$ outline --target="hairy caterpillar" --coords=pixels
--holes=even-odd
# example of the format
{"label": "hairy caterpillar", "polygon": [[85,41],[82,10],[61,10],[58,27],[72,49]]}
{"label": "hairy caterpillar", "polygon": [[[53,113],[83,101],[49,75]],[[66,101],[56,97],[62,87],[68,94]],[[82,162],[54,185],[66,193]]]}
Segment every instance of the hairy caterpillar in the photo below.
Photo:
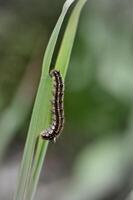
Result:
{"label": "hairy caterpillar", "polygon": [[50,127],[45,130],[41,132],[41,135],[42,139],[49,140],[53,140],[55,142],[57,137],[59,136],[63,129],[64,125],[64,85],[62,77],[59,71],[58,71],[54,69],[50,73],[50,75],[53,80],[54,91],[53,94],[53,99],[51,100],[52,106],[52,122],[50,126]]}

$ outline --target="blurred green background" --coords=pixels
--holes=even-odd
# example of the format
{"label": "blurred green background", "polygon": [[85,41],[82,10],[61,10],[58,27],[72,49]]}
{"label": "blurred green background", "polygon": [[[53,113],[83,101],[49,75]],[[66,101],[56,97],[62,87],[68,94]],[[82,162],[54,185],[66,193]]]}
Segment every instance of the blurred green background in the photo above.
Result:
{"label": "blurred green background", "polygon": [[[89,0],[85,6],[82,12],[65,84],[65,107],[66,121],[64,130],[57,143],[49,146],[36,197],[37,200],[61,200],[132,200],[133,172],[133,158],[132,154],[133,138],[133,19],[133,1]],[[1,0],[0,3],[0,130],[1,134],[0,145],[0,157],[1,161],[0,172],[0,199],[5,200],[11,199],[16,186],[16,179],[21,159],[33,105],[39,81],[43,56],[48,40],[61,11],[64,1],[62,0],[38,0],[18,0]]]}

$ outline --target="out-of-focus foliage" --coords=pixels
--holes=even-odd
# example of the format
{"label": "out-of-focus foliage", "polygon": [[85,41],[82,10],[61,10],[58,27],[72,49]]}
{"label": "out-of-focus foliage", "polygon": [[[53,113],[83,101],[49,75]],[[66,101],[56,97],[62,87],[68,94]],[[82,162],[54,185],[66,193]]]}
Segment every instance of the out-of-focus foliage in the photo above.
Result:
{"label": "out-of-focus foliage", "polygon": [[[117,1],[111,1],[107,0],[95,1],[90,0],[86,6],[81,18],[70,64],[69,71],[67,75],[65,95],[65,107],[66,119],[65,130],[57,144],[51,147],[50,155],[53,161],[48,174],[54,177],[56,169],[62,166],[60,172],[70,170],[74,162],[76,156],[77,160],[74,169],[74,176],[68,184],[72,183],[72,188],[80,193],[74,193],[81,199],[83,199],[83,193],[94,200],[111,199],[116,199],[123,200],[127,198],[128,194],[132,188],[132,159],[133,121],[133,80],[132,76],[133,66],[133,50],[132,46],[133,30],[133,5],[132,1]],[[44,51],[43,46],[48,41],[48,37],[54,26],[56,20],[59,15],[63,1],[31,1],[17,1],[4,1],[0,8],[0,98],[0,104],[1,116],[3,116],[7,108],[10,108],[10,103],[14,97],[21,79],[23,79],[27,65],[35,60],[40,60]],[[53,194],[50,199],[56,199],[56,194],[58,200],[60,195],[64,200],[67,193],[62,194],[60,189]],[[24,121],[14,134],[22,132],[21,127],[25,126]],[[67,194],[72,194],[68,188]],[[90,189],[95,195],[89,193]],[[41,65],[37,65],[38,70]],[[28,112],[30,115],[30,107]],[[30,98],[30,95],[25,98]],[[29,84],[27,79],[27,85]]]}

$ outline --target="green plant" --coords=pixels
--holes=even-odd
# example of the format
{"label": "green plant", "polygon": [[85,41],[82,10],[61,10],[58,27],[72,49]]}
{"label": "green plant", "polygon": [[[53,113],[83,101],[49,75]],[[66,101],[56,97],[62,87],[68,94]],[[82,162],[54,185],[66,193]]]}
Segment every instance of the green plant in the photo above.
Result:
{"label": "green plant", "polygon": [[[48,44],[44,57],[42,72],[39,86],[35,103],[33,110],[32,116],[26,143],[22,162],[20,172],[17,190],[14,200],[29,200],[33,199],[36,189],[41,169],[48,145],[48,141],[43,141],[38,137],[40,132],[44,129],[48,127],[50,122],[50,105],[49,100],[51,96],[51,80],[49,77],[49,69],[57,40],[61,26],[68,9],[75,0],[67,0],[64,5],[62,12],[56,25],[54,29]],[[55,66],[56,69],[60,70],[64,80],[65,79],[66,74],[74,41],[80,14],[82,8],[87,0],[79,0],[75,6],[70,16],[63,38],[59,52],[57,58]],[[37,147],[35,146],[37,142]]]}

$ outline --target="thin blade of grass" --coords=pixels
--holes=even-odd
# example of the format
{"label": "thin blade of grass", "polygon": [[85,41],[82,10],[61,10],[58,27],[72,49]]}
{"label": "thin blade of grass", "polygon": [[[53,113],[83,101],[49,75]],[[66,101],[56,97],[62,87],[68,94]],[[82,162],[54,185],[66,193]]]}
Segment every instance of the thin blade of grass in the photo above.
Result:
{"label": "thin blade of grass", "polygon": [[[62,12],[60,16],[54,29],[52,34],[45,52],[43,63],[43,66],[41,78],[34,107],[29,128],[27,139],[22,160],[17,189],[14,199],[17,200],[23,200],[25,197],[26,191],[28,187],[30,174],[31,170],[36,141],[37,137],[42,130],[48,126],[50,117],[49,114],[49,109],[50,107],[49,102],[50,94],[51,82],[49,78],[49,69],[51,61],[60,29],[67,11],[72,3],[75,1],[73,0],[67,0],[64,5],[63,8]],[[47,142],[44,142],[44,146],[47,146]]]}
{"label": "thin blade of grass", "polygon": [[[84,5],[87,0],[79,0],[75,7],[74,8],[70,17],[65,33],[62,41],[61,46],[56,63],[56,67],[55,68],[59,70],[62,74],[63,75],[63,79],[65,79],[65,76],[67,71],[71,53],[74,42],[76,32],[79,19],[81,11]],[[43,162],[46,150],[45,145],[45,143],[40,139],[38,143],[37,150],[36,152],[34,161],[33,166],[30,182],[28,192],[27,190],[27,195],[26,200],[30,200],[33,199],[36,189]]]}
{"label": "thin blade of grass", "polygon": [[87,0],[79,0],[72,13],[67,26],[63,39],[61,46],[56,62],[56,69],[60,70],[64,78],[65,78],[69,62],[72,49],[74,41],[77,28],[80,15],[80,13],[83,7]]}

